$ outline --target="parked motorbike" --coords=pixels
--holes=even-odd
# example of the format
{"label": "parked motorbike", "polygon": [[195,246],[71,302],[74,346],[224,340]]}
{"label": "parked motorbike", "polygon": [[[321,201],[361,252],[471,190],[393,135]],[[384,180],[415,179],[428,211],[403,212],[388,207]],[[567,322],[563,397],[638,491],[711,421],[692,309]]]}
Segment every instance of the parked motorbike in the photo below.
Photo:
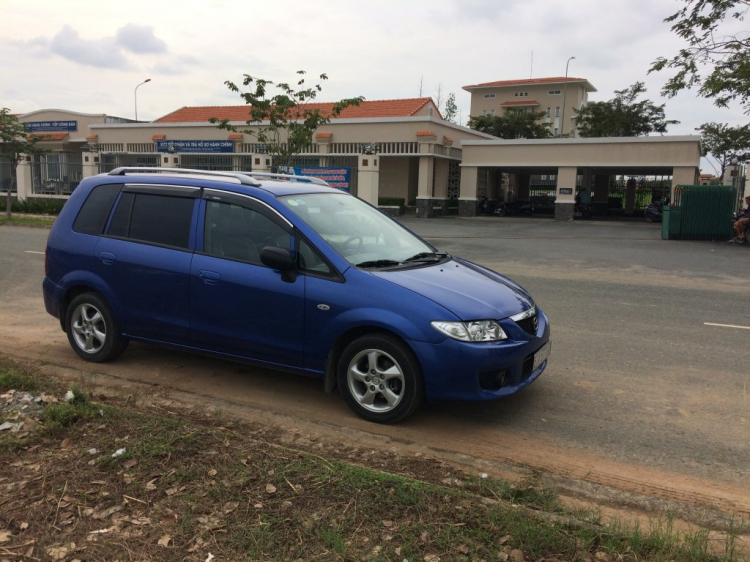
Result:
{"label": "parked motorbike", "polygon": [[574,207],[574,218],[588,219],[592,217],[594,213],[594,209],[592,205],[583,203],[577,203]]}
{"label": "parked motorbike", "polygon": [[491,215],[497,206],[497,202],[491,201],[485,196],[481,196],[477,203],[477,215],[483,214],[487,215]]}
{"label": "parked motorbike", "polygon": [[514,200],[516,201],[500,202],[494,210],[493,214],[497,216],[516,215],[531,215],[534,211],[534,207],[531,201],[524,201]]}
{"label": "parked motorbike", "polygon": [[654,201],[645,207],[644,212],[644,217],[646,221],[651,222],[661,222],[663,213],[663,206],[661,201]]}

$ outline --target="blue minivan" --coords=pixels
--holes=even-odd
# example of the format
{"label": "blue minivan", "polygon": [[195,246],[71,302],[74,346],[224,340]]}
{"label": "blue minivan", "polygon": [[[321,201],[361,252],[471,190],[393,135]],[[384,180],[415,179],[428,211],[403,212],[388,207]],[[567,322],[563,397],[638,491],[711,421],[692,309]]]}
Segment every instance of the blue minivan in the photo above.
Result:
{"label": "blue minivan", "polygon": [[166,169],[121,168],[83,180],[64,207],[49,234],[43,288],[46,311],[58,318],[74,351],[86,361],[102,362],[122,354],[131,339],[158,343],[322,378],[327,393],[337,387],[353,412],[370,421],[392,424],[412,414],[422,402],[488,400],[513,394],[533,382],[546,367],[551,347],[549,321],[525,290],[507,278],[482,266],[441,252],[365,202],[315,179],[272,174]]}

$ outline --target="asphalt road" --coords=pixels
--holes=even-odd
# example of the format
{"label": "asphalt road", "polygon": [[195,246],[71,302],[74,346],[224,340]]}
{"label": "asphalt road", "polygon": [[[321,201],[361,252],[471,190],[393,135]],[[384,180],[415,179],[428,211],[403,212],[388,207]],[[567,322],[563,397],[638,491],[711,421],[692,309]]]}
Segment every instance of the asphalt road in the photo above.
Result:
{"label": "asphalt road", "polygon": [[[287,414],[382,436],[387,441],[427,443],[437,449],[489,459],[504,458],[531,465],[578,467],[579,472],[601,468],[623,481],[649,480],[657,470],[665,484],[684,477],[691,479],[694,490],[715,485],[747,490],[750,479],[750,313],[748,308],[750,249],[719,242],[661,241],[659,226],[640,222],[611,223],[596,221],[556,222],[548,219],[483,218],[406,219],[402,222],[442,250],[481,263],[506,274],[527,288],[551,319],[553,351],[547,372],[521,394],[495,403],[428,405],[406,422],[390,429],[368,424],[351,416],[337,395],[326,396],[316,381],[135,344],[115,364],[95,368],[125,378],[154,381],[179,389],[236,401],[243,397],[254,408],[287,409]],[[0,336],[5,353],[82,369],[91,368],[75,357],[54,319],[45,314],[40,294],[46,229],[0,226]]]}

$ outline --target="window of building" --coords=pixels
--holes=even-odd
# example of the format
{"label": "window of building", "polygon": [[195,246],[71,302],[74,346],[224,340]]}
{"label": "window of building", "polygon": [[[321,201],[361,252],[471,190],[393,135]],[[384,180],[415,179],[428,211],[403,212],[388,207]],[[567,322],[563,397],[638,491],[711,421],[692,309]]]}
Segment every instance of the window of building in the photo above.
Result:
{"label": "window of building", "polygon": [[496,97],[496,94],[494,93],[490,94],[484,94],[483,97],[485,99],[491,99]]}
{"label": "window of building", "polygon": [[555,113],[555,117],[560,117],[560,107],[558,106],[557,105]]}
{"label": "window of building", "polygon": [[557,136],[558,134],[558,129],[559,131],[558,127],[555,127],[553,133],[554,136]]}
{"label": "window of building", "polygon": [[561,90],[549,90],[548,93],[548,95],[559,95],[561,94]]}
{"label": "window of building", "polygon": [[485,109],[482,110],[482,115],[485,116],[487,115],[487,110]]}
{"label": "window of building", "polygon": [[528,97],[528,92],[515,92],[514,95],[516,97]]}
{"label": "window of building", "polygon": [[490,114],[493,115],[495,115],[495,110],[494,108],[490,110]]}
{"label": "window of building", "polygon": [[113,216],[108,233],[111,236],[120,237],[155,244],[187,249],[189,245],[190,226],[195,202],[195,198],[189,198],[130,192],[122,195]]}

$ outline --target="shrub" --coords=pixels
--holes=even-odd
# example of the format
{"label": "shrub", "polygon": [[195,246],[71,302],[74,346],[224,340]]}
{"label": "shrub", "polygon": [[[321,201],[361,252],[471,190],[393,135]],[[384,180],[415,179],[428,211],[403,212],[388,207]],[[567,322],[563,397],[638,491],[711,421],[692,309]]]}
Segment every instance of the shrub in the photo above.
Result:
{"label": "shrub", "polygon": [[58,215],[62,209],[66,201],[65,200],[47,199],[33,199],[31,200],[13,201],[11,209],[13,212],[35,214]]}

